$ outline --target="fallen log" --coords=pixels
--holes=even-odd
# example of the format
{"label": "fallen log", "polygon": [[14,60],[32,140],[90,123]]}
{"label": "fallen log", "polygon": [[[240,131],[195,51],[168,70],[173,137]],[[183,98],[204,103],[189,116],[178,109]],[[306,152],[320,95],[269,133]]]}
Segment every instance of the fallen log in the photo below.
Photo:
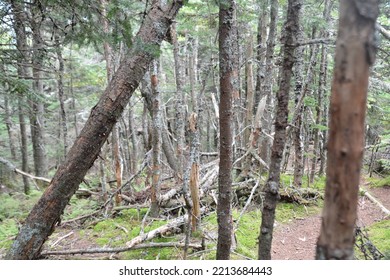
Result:
{"label": "fallen log", "polygon": [[[188,214],[179,217],[172,220],[168,223],[167,224],[162,226],[147,233],[142,234],[134,238],[126,243],[127,247],[132,247],[144,242],[152,239],[158,236],[160,236],[172,231],[184,225],[188,219]],[[206,211],[205,207],[201,209],[201,214],[204,214]]]}
{"label": "fallen log", "polygon": [[362,188],[360,188],[360,192],[365,196],[371,201],[375,204],[385,213],[387,217],[390,217],[390,211],[381,203],[367,191]]}
{"label": "fallen log", "polygon": [[[69,255],[82,254],[80,255],[87,254],[98,254],[113,253],[117,253],[124,252],[132,250],[152,248],[159,248],[174,247],[181,248],[185,246],[185,243],[168,242],[166,243],[155,243],[139,244],[131,247],[127,246],[128,247],[108,248],[100,248],[78,249],[71,250],[51,251],[44,251],[40,254],[43,256],[56,255]],[[203,247],[201,244],[191,243],[187,245],[192,248],[198,249],[202,249]]]}

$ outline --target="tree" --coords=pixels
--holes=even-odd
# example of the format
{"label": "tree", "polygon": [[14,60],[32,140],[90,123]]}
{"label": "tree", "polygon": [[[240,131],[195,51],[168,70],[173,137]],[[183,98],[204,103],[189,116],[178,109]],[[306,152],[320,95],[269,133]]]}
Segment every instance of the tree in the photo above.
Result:
{"label": "tree", "polygon": [[353,259],[354,235],[354,229],[357,216],[357,208],[360,174],[364,148],[365,118],[368,82],[370,67],[374,62],[376,50],[374,38],[375,24],[379,11],[377,0],[362,1],[358,0],[349,1],[341,0],[339,8],[340,13],[333,79],[331,95],[329,130],[327,175],[325,195],[325,201],[320,235],[317,242],[316,259]]}
{"label": "tree", "polygon": [[147,69],[149,64],[158,56],[161,42],[165,37],[169,27],[184,2],[177,0],[163,6],[156,3],[152,5],[143,22],[131,48],[119,67],[99,101],[93,109],[83,129],[68,153],[65,162],[59,167],[48,188],[30,213],[6,256],[6,259],[35,259],[39,257],[41,249],[46,239],[53,231],[70,199],[77,189],[83,178],[98,156],[101,148],[124,109]]}
{"label": "tree", "polygon": [[282,37],[283,45],[283,58],[279,89],[277,93],[277,104],[275,124],[275,132],[271,155],[271,161],[269,169],[269,175],[265,187],[265,198],[263,206],[259,240],[258,259],[271,259],[271,249],[276,205],[279,198],[279,192],[281,164],[286,138],[286,132],[288,113],[288,108],[290,84],[292,73],[292,69],[294,62],[294,53],[296,36],[299,30],[299,14],[302,4],[302,0],[288,0],[287,20],[284,25],[284,33]]}
{"label": "tree", "polygon": [[218,226],[217,259],[229,259],[232,240],[232,223],[231,208],[232,186],[232,170],[233,156],[232,152],[233,114],[233,94],[236,90],[237,82],[237,71],[238,67],[236,59],[236,38],[237,30],[236,31],[235,17],[236,5],[234,0],[222,0],[219,6],[219,52],[220,74],[220,95],[219,115],[220,137],[220,159],[219,168],[218,189],[219,193],[217,211]]}

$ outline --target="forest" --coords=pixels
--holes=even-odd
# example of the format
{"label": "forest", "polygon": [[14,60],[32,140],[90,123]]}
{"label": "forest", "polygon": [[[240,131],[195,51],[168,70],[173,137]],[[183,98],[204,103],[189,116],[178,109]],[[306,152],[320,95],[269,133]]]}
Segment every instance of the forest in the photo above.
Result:
{"label": "forest", "polygon": [[139,0],[135,1],[119,0],[0,0],[0,259],[50,259],[191,260],[348,259],[371,260],[390,259],[390,2],[386,0]]}

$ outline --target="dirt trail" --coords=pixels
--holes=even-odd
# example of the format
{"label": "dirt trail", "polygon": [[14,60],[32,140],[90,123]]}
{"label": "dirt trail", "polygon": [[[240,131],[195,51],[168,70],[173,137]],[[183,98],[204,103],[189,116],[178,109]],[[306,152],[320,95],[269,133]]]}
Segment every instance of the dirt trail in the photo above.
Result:
{"label": "dirt trail", "polygon": [[[277,226],[274,233],[272,259],[281,260],[313,260],[315,257],[315,250],[317,238],[320,232],[321,216],[319,215],[309,217],[291,222],[292,223]],[[378,206],[365,197],[360,197],[358,207],[358,226],[368,226],[375,222],[382,220],[384,217],[384,213],[380,210]],[[368,191],[383,204],[386,208],[390,209],[390,187],[371,189]]]}

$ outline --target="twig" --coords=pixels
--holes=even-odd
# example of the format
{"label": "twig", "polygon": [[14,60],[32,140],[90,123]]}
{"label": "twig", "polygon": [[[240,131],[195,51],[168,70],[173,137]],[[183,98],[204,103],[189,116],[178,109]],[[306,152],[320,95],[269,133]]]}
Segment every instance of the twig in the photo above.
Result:
{"label": "twig", "polygon": [[237,219],[235,227],[238,228],[239,224],[240,221],[242,217],[249,205],[253,197],[256,190],[259,185],[260,181],[260,178],[256,183],[254,187],[252,188],[251,193],[245,205],[240,214],[239,218]]}
{"label": "twig", "polygon": [[140,228],[140,234],[144,234],[144,231],[146,220],[148,216],[150,211],[150,206],[147,211],[142,220],[142,222]]}
{"label": "twig", "polygon": [[129,233],[128,230],[124,227],[120,225],[115,223],[115,226],[120,229],[123,230],[127,235]]}
{"label": "twig", "polygon": [[64,239],[74,234],[74,232],[72,231],[67,234],[63,236],[53,243],[50,247],[52,248],[54,247],[60,242]]}
{"label": "twig", "polygon": [[89,214],[88,214],[78,217],[76,217],[76,218],[64,221],[61,221],[60,225],[64,225],[68,223],[75,222],[79,220],[85,219],[95,215],[99,213],[102,210],[97,210],[93,212]]}

